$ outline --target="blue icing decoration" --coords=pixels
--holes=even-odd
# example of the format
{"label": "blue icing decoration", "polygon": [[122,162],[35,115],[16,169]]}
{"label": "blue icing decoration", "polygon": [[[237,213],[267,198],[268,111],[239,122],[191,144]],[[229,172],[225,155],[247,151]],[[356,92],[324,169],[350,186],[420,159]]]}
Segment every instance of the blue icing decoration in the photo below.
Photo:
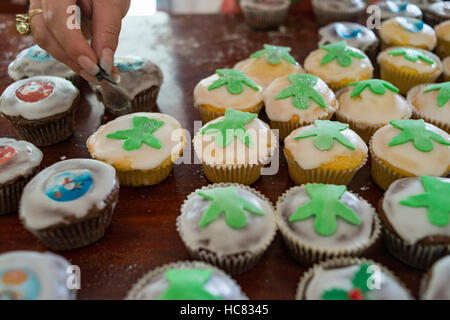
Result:
{"label": "blue icing decoration", "polygon": [[404,28],[409,31],[414,32],[419,32],[423,30],[424,26],[424,22],[421,20],[416,19],[412,18],[401,17],[397,17],[396,19],[399,24]]}
{"label": "blue icing decoration", "polygon": [[145,61],[141,58],[136,56],[130,56],[122,58],[117,58],[115,61],[115,65],[119,71],[130,71],[137,70],[141,68],[144,62]]}
{"label": "blue icing decoration", "polygon": [[409,3],[407,2],[409,1],[401,1],[396,0],[398,1],[386,1],[386,4],[389,10],[394,13],[400,13],[404,12],[407,8]]}
{"label": "blue icing decoration", "polygon": [[87,170],[81,174],[77,175],[70,172],[67,172],[59,174],[54,178],[54,184],[45,190],[46,195],[51,199],[60,202],[66,202],[75,200],[85,195],[89,191],[93,184],[93,180],[91,175]]}
{"label": "blue icing decoration", "polygon": [[32,272],[28,270],[24,269],[10,269],[12,270],[0,271],[0,300],[34,300],[38,298],[40,291],[40,282],[37,276]]}
{"label": "blue icing decoration", "polygon": [[350,26],[348,26],[342,23],[335,23],[334,26],[335,31],[338,36],[342,38],[356,38],[361,32],[361,28],[354,28]]}
{"label": "blue icing decoration", "polygon": [[33,60],[41,62],[46,61],[53,60],[53,57],[44,50],[37,45],[34,45],[28,49],[28,57]]}

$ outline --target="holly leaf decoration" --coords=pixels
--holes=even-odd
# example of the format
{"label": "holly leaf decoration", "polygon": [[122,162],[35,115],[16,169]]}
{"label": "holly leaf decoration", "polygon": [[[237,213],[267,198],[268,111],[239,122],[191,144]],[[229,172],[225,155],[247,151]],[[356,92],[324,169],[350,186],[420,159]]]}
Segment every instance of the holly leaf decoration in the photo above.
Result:
{"label": "holly leaf decoration", "polygon": [[300,207],[289,218],[289,222],[303,221],[312,217],[315,216],[314,225],[315,230],[319,235],[328,236],[334,234],[337,228],[337,217],[353,225],[359,225],[361,221],[354,211],[339,200],[346,190],[346,186],[329,185],[321,184],[308,184],[305,186],[307,194],[311,197],[311,201]]}
{"label": "holly leaf decoration", "polygon": [[290,55],[291,49],[290,47],[276,46],[272,45],[264,44],[264,49],[256,52],[251,55],[250,58],[260,58],[265,57],[268,63],[275,65],[279,64],[283,60],[293,65],[297,65],[297,61]]}
{"label": "holly leaf decoration", "polygon": [[147,117],[135,116],[132,121],[133,128],[128,130],[120,130],[113,133],[107,135],[106,137],[111,139],[124,140],[122,147],[128,151],[137,150],[141,147],[142,143],[144,143],[151,147],[158,149],[162,148],[160,141],[152,135],[155,131],[159,129],[164,123],[164,122],[149,118]]}
{"label": "holly leaf decoration", "polygon": [[390,122],[391,125],[401,130],[402,132],[391,140],[388,145],[392,147],[403,144],[409,142],[413,142],[415,148],[420,151],[425,152],[429,152],[433,150],[434,146],[433,141],[440,144],[445,145],[450,145],[450,141],[448,141],[438,134],[426,128],[426,124],[424,120],[420,119],[421,120],[394,120]]}
{"label": "holly leaf decoration", "polygon": [[359,96],[366,88],[369,88],[372,93],[379,95],[383,95],[386,93],[386,89],[387,89],[395,93],[399,93],[399,89],[390,83],[386,81],[377,79],[371,79],[353,83],[350,84],[350,86],[355,86],[350,96],[352,98]]}
{"label": "holly leaf decoration", "polygon": [[254,90],[259,92],[260,88],[254,81],[247,77],[243,71],[232,69],[219,69],[215,71],[219,78],[219,79],[212,83],[208,88],[209,91],[220,88],[226,85],[229,93],[234,95],[238,95],[242,93],[244,89],[244,85],[245,85]]}
{"label": "holly leaf decoration", "polygon": [[212,201],[208,208],[204,213],[199,223],[199,227],[202,228],[207,226],[218,218],[221,214],[225,214],[225,220],[230,227],[236,229],[240,229],[246,226],[247,222],[247,216],[244,210],[246,210],[255,215],[264,216],[264,211],[250,201],[238,195],[236,186],[230,186],[230,187],[199,191],[197,194],[204,198]]}
{"label": "holly leaf decoration", "polygon": [[427,56],[422,52],[416,49],[412,48],[396,48],[388,52],[389,55],[394,56],[404,56],[405,59],[414,62],[418,61],[419,59],[429,64],[433,64],[435,63],[432,59]]}
{"label": "holly leaf decoration", "polygon": [[371,290],[368,287],[368,281],[371,277],[371,273],[369,271],[368,273],[369,265],[365,264],[361,266],[360,266],[359,270],[356,272],[352,280],[353,287],[358,289],[364,294],[366,293]]}
{"label": "holly leaf decoration", "polygon": [[335,59],[340,66],[345,67],[349,67],[352,63],[352,58],[363,59],[365,58],[365,55],[360,53],[359,51],[353,48],[347,46],[346,41],[337,42],[322,46],[319,48],[328,52],[323,58],[320,65],[324,65],[330,63]]}
{"label": "holly leaf decoration", "polygon": [[354,275],[352,279],[352,283],[353,287],[351,290],[347,290],[338,288],[334,288],[324,291],[322,295],[322,299],[327,300],[367,300],[366,294],[371,290],[368,286],[368,281],[371,275],[368,271],[369,265],[365,264],[360,266],[358,270]]}
{"label": "holly leaf decoration", "polygon": [[205,285],[209,280],[213,274],[213,271],[209,269],[168,269],[165,273],[166,278],[170,285],[158,298],[160,300],[223,300],[221,296],[216,296],[210,293],[205,289]]}
{"label": "holly leaf decoration", "polygon": [[349,149],[354,150],[356,149],[353,143],[345,136],[340,132],[349,128],[348,124],[327,120],[316,120],[314,124],[315,128],[303,132],[293,139],[297,140],[311,137],[315,137],[313,143],[319,150],[324,151],[330,150],[334,144],[334,140],[338,141],[341,144]]}
{"label": "holly leaf decoration", "polygon": [[326,108],[326,103],[322,95],[313,87],[317,84],[318,78],[315,76],[307,74],[292,74],[287,76],[292,85],[282,90],[279,94],[275,96],[275,100],[279,100],[288,98],[293,97],[293,106],[301,110],[307,109],[310,105],[310,100],[315,101],[321,108]]}
{"label": "holly leaf decoration", "polygon": [[325,300],[350,300],[347,291],[343,289],[331,288],[333,289],[327,290],[322,294],[322,299]]}
{"label": "holly leaf decoration", "polygon": [[445,83],[436,84],[431,86],[425,90],[423,91],[426,93],[437,90],[439,90],[438,99],[438,107],[442,107],[449,101],[450,97],[450,82],[443,82]]}
{"label": "holly leaf decoration", "polygon": [[201,130],[201,134],[205,134],[218,133],[215,137],[215,144],[219,147],[225,147],[229,145],[233,140],[235,136],[245,144],[249,146],[253,145],[250,134],[249,134],[244,126],[246,124],[257,118],[257,114],[250,113],[246,112],[242,112],[237,110],[231,109],[227,109],[225,115],[224,120],[210,124]]}
{"label": "holly leaf decoration", "polygon": [[443,227],[448,225],[450,221],[449,215],[450,213],[450,183],[446,182],[434,177],[426,176],[421,176],[421,182],[426,192],[418,195],[414,195],[400,201],[401,205],[412,207],[428,207],[427,216],[428,220],[434,225]]}

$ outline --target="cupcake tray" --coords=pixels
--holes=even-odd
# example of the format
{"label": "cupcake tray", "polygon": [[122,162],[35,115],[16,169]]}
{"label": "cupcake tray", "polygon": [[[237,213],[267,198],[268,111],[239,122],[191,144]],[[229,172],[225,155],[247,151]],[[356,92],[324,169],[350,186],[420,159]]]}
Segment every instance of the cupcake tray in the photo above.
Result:
{"label": "cupcake tray", "polygon": [[[192,139],[194,131],[199,129],[200,114],[193,108],[193,89],[197,82],[213,73],[217,68],[230,67],[260,48],[264,43],[291,46],[293,56],[302,63],[309,52],[317,48],[318,36],[318,26],[310,15],[290,16],[286,26],[274,31],[260,32],[251,30],[240,15],[188,15],[170,16],[164,13],[149,17],[126,17],[117,55],[134,54],[147,57],[160,66],[164,74],[164,82],[158,100],[158,111],[172,115],[180,121],[183,127],[189,130]],[[164,264],[189,259],[188,253],[176,231],[176,220],[182,203],[192,191],[208,184],[200,164],[195,164],[192,157],[192,164],[175,165],[174,170],[168,179],[156,186],[145,188],[121,188],[119,199],[110,228],[104,238],[97,243],[82,249],[58,252],[81,269],[81,289],[78,293],[78,299],[123,299],[136,281],[148,271]],[[262,261],[252,270],[242,275],[234,276],[250,299],[294,299],[298,281],[307,268],[297,264],[288,254],[279,233]],[[87,138],[102,124],[114,118],[104,114],[104,109],[87,84],[83,82],[81,104],[76,114],[76,132],[69,140],[54,146],[41,148],[44,154],[43,168],[61,160],[73,158],[90,158],[85,143]],[[33,44],[32,38],[19,36],[15,30],[14,15],[0,15],[0,38],[4,39],[0,45],[0,91],[4,90],[11,82],[7,74],[8,65],[21,50]],[[45,247],[22,227],[16,214],[0,217],[0,253],[15,250],[47,251]],[[364,256],[388,267],[417,296],[423,271],[406,266],[391,256],[381,240]],[[279,172],[273,176],[264,176],[252,186],[275,203],[280,195],[293,186],[288,174],[287,164],[281,151]],[[369,162],[357,174],[348,188],[376,206],[383,193],[371,179]],[[7,119],[0,118],[0,136],[17,138]],[[259,117],[268,123],[263,111]]]}

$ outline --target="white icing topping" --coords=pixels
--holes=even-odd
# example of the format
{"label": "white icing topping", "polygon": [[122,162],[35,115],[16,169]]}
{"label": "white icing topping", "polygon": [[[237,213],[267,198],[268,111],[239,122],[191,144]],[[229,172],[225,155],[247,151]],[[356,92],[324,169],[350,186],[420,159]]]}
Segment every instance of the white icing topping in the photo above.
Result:
{"label": "white icing topping", "polygon": [[[446,226],[438,226],[431,224],[427,217],[428,207],[412,207],[400,204],[399,202],[411,196],[422,194],[426,192],[419,178],[406,178],[395,181],[387,190],[383,199],[383,210],[391,225],[399,236],[406,241],[413,244],[422,239],[429,236],[436,236],[438,235],[450,237],[450,224]],[[440,180],[450,183],[450,179],[440,178]]]}
{"label": "white icing topping", "polygon": [[427,285],[425,290],[422,296],[422,299],[427,300],[450,300],[450,285],[449,281],[450,277],[450,254],[435,263],[430,271],[431,273],[431,278],[427,281]]}
{"label": "white icing topping", "polygon": [[307,109],[303,110],[296,108],[293,104],[293,97],[276,100],[275,97],[284,89],[292,85],[287,76],[274,80],[264,93],[264,102],[267,115],[270,120],[275,121],[287,122],[292,119],[293,116],[297,116],[299,120],[299,123],[306,122],[310,123],[329,114],[333,113],[339,108],[333,91],[319,78],[314,88],[316,90],[321,94],[325,101],[327,106],[325,109],[320,106],[314,101],[310,100],[310,105]]}
{"label": "white icing topping", "polygon": [[425,48],[431,50],[435,47],[437,42],[437,38],[434,29],[428,25],[424,23],[423,29],[418,32],[412,32],[406,29],[398,22],[397,18],[392,18],[382,23],[380,31],[380,36],[383,41],[392,45],[403,46],[401,45],[414,47]]}
{"label": "white icing topping", "polygon": [[0,138],[0,147],[12,147],[15,151],[15,155],[3,162],[0,154],[0,184],[6,183],[20,176],[27,177],[32,173],[34,169],[40,165],[43,155],[41,151],[31,143],[24,141],[18,141],[14,139],[6,138]]}
{"label": "white icing topping", "polygon": [[429,58],[435,61],[436,63],[430,64],[420,59],[413,61],[408,60],[404,56],[400,55],[395,56],[393,55],[389,55],[389,52],[400,47],[391,47],[384,51],[378,56],[377,60],[379,64],[383,63],[383,62],[393,66],[397,69],[407,68],[408,69],[412,69],[422,74],[434,74],[438,70],[442,69],[442,65],[439,58],[430,52],[424,50],[416,49]]}
{"label": "white icing topping", "polygon": [[266,2],[255,0],[241,0],[239,5],[243,8],[248,9],[253,9],[253,8],[261,10],[270,11],[283,9],[289,7],[291,1],[287,0],[267,1]]}
{"label": "white icing topping", "polygon": [[440,18],[449,19],[450,17],[450,5],[449,1],[441,1],[443,2],[438,2],[433,4],[429,7],[429,11],[433,14],[435,14],[439,16]]}
{"label": "white icing topping", "polygon": [[49,252],[43,253],[28,251],[12,251],[0,255],[0,272],[16,270],[29,271],[33,273],[38,278],[39,284],[39,293],[35,300],[67,300],[72,299],[72,294],[68,289],[66,284],[68,277],[67,269],[71,264],[64,258],[58,255]]}
{"label": "white icing topping", "polygon": [[423,10],[425,10],[429,9],[430,6],[435,3],[438,2],[443,1],[441,0],[409,0],[409,2],[416,5]]}
{"label": "white icing topping", "polygon": [[[19,214],[24,226],[31,231],[36,230],[41,230],[62,223],[68,223],[74,219],[81,219],[87,215],[91,209],[96,208],[100,210],[104,208],[105,204],[104,200],[108,197],[116,183],[116,172],[114,168],[102,162],[89,159],[72,159],[59,162],[43,170],[28,183],[24,190],[21,200]],[[46,194],[50,185],[57,179],[60,174],[67,173],[71,173],[78,174],[80,170],[87,172],[91,175],[93,183],[90,189],[80,197],[71,201],[55,201]]]}
{"label": "white icing topping", "polygon": [[448,21],[443,22],[435,27],[435,30],[438,38],[446,41],[450,41],[450,20],[446,20]]}
{"label": "white icing topping", "polygon": [[320,8],[324,10],[338,12],[356,12],[361,10],[364,9],[366,5],[364,1],[360,0],[329,0],[325,1],[321,0],[313,0],[312,3],[314,7]]}
{"label": "white icing topping", "polygon": [[[409,142],[395,146],[388,146],[391,140],[396,136],[402,133],[402,130],[396,128],[389,124],[378,130],[372,137],[372,147],[373,151],[377,157],[395,167],[408,172],[413,175],[418,176],[422,175],[439,176],[446,175],[450,166],[450,147],[434,142],[433,141],[434,149],[429,152],[423,152],[415,148],[413,143]],[[425,128],[440,135],[445,139],[450,140],[450,135],[435,126],[427,123]]]}
{"label": "white icing topping", "polygon": [[386,3],[388,1],[382,1],[378,3],[377,4],[381,11],[381,19],[384,20],[400,16],[413,18],[422,19],[422,11],[417,5],[410,3],[406,3],[406,7],[401,11],[397,12],[391,11]]}
{"label": "white icing topping", "polygon": [[[9,85],[0,98],[0,112],[8,116],[21,116],[26,119],[31,120],[41,119],[63,113],[70,109],[79,94],[79,90],[69,81],[59,77],[47,76],[39,76],[21,80]],[[54,84],[53,92],[46,98],[35,102],[25,102],[19,99],[16,95],[16,91],[23,86],[32,82],[36,83],[39,82]],[[39,86],[33,86],[29,89],[39,89]]]}
{"label": "white icing topping", "polygon": [[341,24],[354,30],[360,30],[356,37],[350,38],[344,38],[340,36],[336,33],[335,27],[336,23],[332,23],[319,29],[320,40],[318,45],[321,46],[331,43],[340,41],[345,40],[348,45],[359,49],[365,51],[372,46],[376,45],[379,42],[373,31],[357,23],[349,22],[340,22]]}
{"label": "white icing topping", "polygon": [[408,100],[414,107],[417,112],[421,115],[428,118],[444,123],[450,123],[450,101],[449,101],[441,107],[438,106],[438,98],[439,90],[434,90],[426,93],[423,91],[428,88],[434,84],[426,84],[417,86],[410,90],[408,94]]}

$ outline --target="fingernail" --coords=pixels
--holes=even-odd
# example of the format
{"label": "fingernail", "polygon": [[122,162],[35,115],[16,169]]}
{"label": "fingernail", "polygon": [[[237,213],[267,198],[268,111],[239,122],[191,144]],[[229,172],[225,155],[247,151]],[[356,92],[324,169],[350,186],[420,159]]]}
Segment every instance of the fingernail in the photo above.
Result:
{"label": "fingernail", "polygon": [[78,58],[78,62],[79,64],[83,69],[85,71],[91,75],[96,75],[100,70],[98,66],[89,58],[85,56],[81,56]]}
{"label": "fingernail", "polygon": [[89,73],[83,70],[80,72],[80,76],[82,77],[89,82],[98,85],[100,85],[100,82],[97,80],[98,79]]}
{"label": "fingernail", "polygon": [[111,74],[113,69],[114,61],[114,54],[112,50],[108,48],[104,48],[102,52],[102,56],[100,60],[100,66],[109,74]]}

